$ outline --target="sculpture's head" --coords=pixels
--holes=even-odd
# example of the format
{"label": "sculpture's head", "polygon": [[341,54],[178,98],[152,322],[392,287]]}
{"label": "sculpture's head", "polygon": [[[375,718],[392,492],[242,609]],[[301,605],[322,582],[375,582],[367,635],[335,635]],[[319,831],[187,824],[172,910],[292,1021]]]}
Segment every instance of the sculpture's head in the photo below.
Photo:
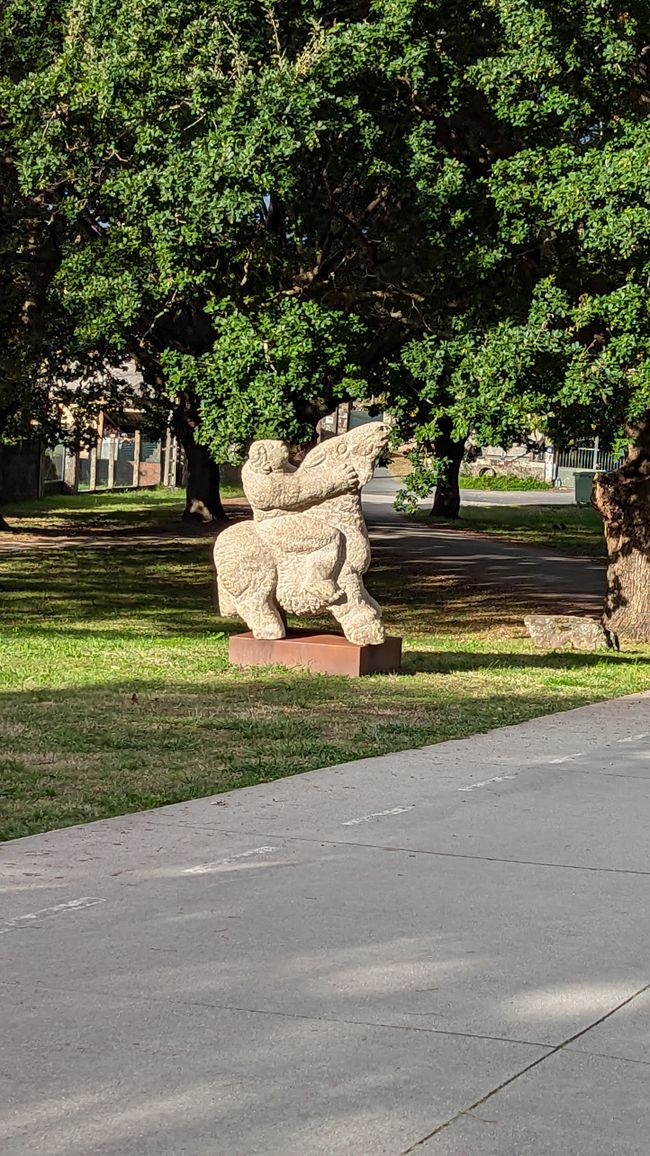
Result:
{"label": "sculpture's head", "polygon": [[390,434],[390,428],[386,423],[372,421],[359,426],[342,435],[341,440],[346,443],[351,453],[355,455],[360,455],[371,460],[373,465],[387,444]]}
{"label": "sculpture's head", "polygon": [[336,440],[338,444],[335,452],[348,456],[356,471],[360,487],[364,486],[371,479],[376,461],[387,444],[390,433],[388,425],[382,422],[368,422],[349,431]]}
{"label": "sculpture's head", "polygon": [[257,473],[269,474],[278,470],[282,470],[287,466],[289,459],[289,450],[286,444],[282,441],[274,439],[264,439],[253,442],[250,447],[247,461],[249,466]]}
{"label": "sculpture's head", "polygon": [[375,463],[388,441],[390,430],[387,424],[378,422],[368,422],[342,435],[328,439],[310,451],[305,459],[304,466],[308,468],[319,466],[325,461],[329,461],[334,469],[337,461],[346,462],[353,467],[357,477],[357,488],[364,486],[372,476]]}

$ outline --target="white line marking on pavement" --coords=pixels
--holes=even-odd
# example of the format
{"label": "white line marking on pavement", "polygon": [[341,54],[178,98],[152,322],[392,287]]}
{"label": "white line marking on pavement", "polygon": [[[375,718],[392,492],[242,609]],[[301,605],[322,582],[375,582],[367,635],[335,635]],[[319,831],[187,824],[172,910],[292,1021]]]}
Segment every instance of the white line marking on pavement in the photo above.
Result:
{"label": "white line marking on pavement", "polygon": [[239,860],[255,856],[269,854],[279,849],[274,846],[262,846],[216,861],[204,863],[185,869],[182,873],[186,875],[204,874],[212,872]]}
{"label": "white line marking on pavement", "polygon": [[390,816],[403,813],[413,808],[414,804],[406,806],[401,806],[362,816],[353,818],[349,820],[343,821],[342,825],[355,825],[370,821],[375,818]]}
{"label": "white line marking on pavement", "polygon": [[586,752],[577,752],[577,753],[570,755],[549,759],[548,762],[551,764],[559,764],[576,759],[583,756]]}
{"label": "white line marking on pavement", "polygon": [[619,743],[627,743],[644,739],[644,738],[648,737],[648,732],[647,732],[636,735],[629,736],[616,741]]}
{"label": "white line marking on pavement", "polygon": [[28,926],[35,922],[57,915],[66,911],[83,909],[106,901],[105,899],[96,897],[82,897],[77,899],[55,905],[9,920],[0,926],[0,935]]}
{"label": "white line marking on pavement", "polygon": [[506,780],[513,779],[517,776],[514,774],[507,775],[498,775],[483,781],[480,781],[457,789],[462,792],[469,792],[476,789],[484,787],[493,783],[498,783]]}

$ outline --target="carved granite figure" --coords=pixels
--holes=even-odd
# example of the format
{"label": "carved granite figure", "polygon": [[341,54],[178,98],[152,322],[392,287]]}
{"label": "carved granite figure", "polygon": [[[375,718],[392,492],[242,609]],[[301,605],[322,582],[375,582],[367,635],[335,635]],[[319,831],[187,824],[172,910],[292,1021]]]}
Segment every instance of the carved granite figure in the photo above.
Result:
{"label": "carved granite figure", "polygon": [[327,608],[340,624],[346,639],[359,646],[380,644],[386,638],[379,606],[366,590],[362,578],[370,563],[370,547],[360,501],[361,488],[371,479],[376,460],[386,444],[389,431],[383,423],[369,423],[311,449],[297,469],[291,466],[287,447],[282,441],[264,440],[253,443],[242,471],[242,485],[253,512],[253,521],[240,523],[222,531],[215,546],[220,611],[223,616],[239,615],[258,639],[278,639],[286,636],[286,614],[315,614]]}

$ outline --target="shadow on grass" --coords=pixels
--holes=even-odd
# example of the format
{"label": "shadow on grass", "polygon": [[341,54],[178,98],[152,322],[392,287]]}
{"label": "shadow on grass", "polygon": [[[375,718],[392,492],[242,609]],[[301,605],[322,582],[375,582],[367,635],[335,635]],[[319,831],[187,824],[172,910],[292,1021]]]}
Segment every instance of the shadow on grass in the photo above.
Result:
{"label": "shadow on grass", "polygon": [[185,491],[179,488],[153,487],[138,489],[119,489],[63,495],[54,495],[39,499],[10,503],[3,508],[3,513],[11,525],[34,519],[45,525],[50,520],[90,529],[108,521],[119,521],[126,525],[137,523],[155,516],[163,520],[181,515],[185,504]]}
{"label": "shadow on grass", "polygon": [[[169,541],[139,551],[120,544],[109,551],[89,549],[7,556],[0,565],[0,595],[3,627],[17,629],[22,637],[51,636],[62,631],[72,638],[136,640],[155,631],[166,637],[190,635],[198,640],[230,635],[246,630],[243,622],[219,617],[209,542],[186,543]],[[388,632],[413,637],[444,634],[460,641],[486,629],[502,634],[520,623],[527,607],[513,604],[512,596],[475,587],[457,586],[435,577],[429,578],[410,568],[379,566],[370,573],[369,587],[385,605]],[[404,674],[435,673],[505,667],[575,670],[610,662],[649,665],[648,656],[566,652],[521,653],[518,646],[493,652],[444,649],[413,649],[405,651]],[[338,631],[336,625],[328,615],[298,625],[317,631]]]}
{"label": "shadow on grass", "polygon": [[[180,524],[185,507],[185,490],[160,488],[151,490],[118,490],[68,496],[59,496],[13,504],[2,509],[13,533],[55,537],[103,532],[107,526],[116,532],[132,530],[136,534],[148,529],[166,531],[170,525]],[[227,506],[228,513],[238,517],[250,512],[239,487],[222,487],[221,496]],[[185,523],[184,529],[196,523]],[[209,526],[209,532],[214,532],[214,528]],[[203,529],[199,523],[197,529]]]}
{"label": "shadow on grass", "polygon": [[[221,623],[216,616],[216,586],[211,557],[212,534],[190,541],[173,538],[112,544],[108,533],[106,543],[97,547],[25,551],[0,555],[0,592],[3,625],[23,629],[63,629],[75,633],[86,628],[89,621],[100,630],[105,622],[110,633],[124,627],[126,638],[145,622],[149,630],[158,626],[164,633],[199,634],[205,630],[231,632],[238,628],[235,623]],[[409,637],[444,634],[465,637],[482,632],[522,631],[524,614],[532,608],[539,609],[539,597],[516,595],[467,583],[466,575],[451,575],[430,567],[394,559],[377,561],[368,576],[368,588],[384,607],[388,631]],[[330,615],[301,624],[317,630],[337,630]]]}
{"label": "shadow on grass", "polygon": [[553,651],[534,653],[524,653],[510,650],[494,653],[479,651],[439,651],[429,650],[405,650],[402,674],[458,672],[505,668],[526,669],[546,669],[576,671],[611,664],[650,668],[650,656],[634,654],[627,655],[610,651],[582,653],[570,651]]}
{"label": "shadow on grass", "polygon": [[12,532],[19,537],[51,540],[54,544],[62,539],[81,540],[95,534],[108,544],[115,538],[133,539],[135,544],[142,536],[163,539],[170,538],[205,538],[214,537],[216,533],[215,526],[182,522],[182,511],[171,512],[165,521],[150,522],[145,515],[139,522],[119,522],[107,515],[96,519],[93,525],[87,525],[80,521],[79,524],[52,526],[16,526]]}
{"label": "shadow on grass", "polygon": [[[145,619],[182,632],[206,629],[206,615],[216,615],[215,586],[209,542],[191,543],[167,542],[140,551],[124,545],[111,547],[110,552],[92,549],[12,554],[0,559],[0,595],[3,605],[3,624],[33,631],[61,628],[74,631],[88,619],[96,623],[109,619]],[[172,611],[178,621],[173,625],[169,621]],[[124,630],[121,622],[115,629]]]}

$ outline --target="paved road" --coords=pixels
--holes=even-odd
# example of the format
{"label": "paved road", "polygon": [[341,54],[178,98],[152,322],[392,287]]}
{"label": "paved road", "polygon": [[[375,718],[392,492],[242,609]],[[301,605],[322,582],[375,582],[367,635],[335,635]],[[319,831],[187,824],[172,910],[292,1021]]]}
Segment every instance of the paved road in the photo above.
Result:
{"label": "paved road", "polygon": [[[557,489],[537,491],[503,491],[462,488],[461,493],[461,505],[478,506],[504,506],[575,505],[574,489]],[[383,469],[377,471],[374,481],[377,490],[381,489],[385,495],[394,497],[402,484],[390,474],[388,470]],[[432,501],[431,496],[422,502],[423,506],[430,505]]]}
{"label": "paved road", "polygon": [[393,509],[393,498],[397,488],[394,479],[381,470],[364,490],[364,508],[371,535],[374,556],[397,555],[409,561],[427,565],[438,574],[461,584],[473,582],[488,588],[512,590],[524,598],[533,597],[538,606],[552,613],[600,613],[605,591],[605,562],[598,559],[573,557],[552,549],[509,542],[466,530],[440,528],[406,520]]}
{"label": "paved road", "polygon": [[564,490],[556,489],[544,491],[490,491],[478,489],[461,489],[461,503],[466,506],[554,506],[575,505],[575,498],[573,490]]}
{"label": "paved road", "polygon": [[2,851],[0,936],[2,1012],[0,1147],[3,1156],[377,1156],[647,1156],[650,1131],[650,849],[650,696],[636,696],[460,741],[306,774],[240,792],[8,843]]}
{"label": "paved road", "polygon": [[[597,559],[576,558],[553,550],[511,543],[466,530],[442,529],[407,521],[393,509],[393,500],[399,484],[385,471],[380,471],[364,491],[364,506],[376,557],[397,554],[408,561],[430,566],[439,575],[464,585],[469,581],[497,589],[513,590],[526,599],[530,595],[539,607],[553,612],[600,613],[605,590],[605,564]],[[159,544],[161,537],[202,537],[202,532],[186,526],[172,532],[142,533],[138,531],[31,535],[0,535],[0,554],[34,549],[103,548],[131,545],[137,540],[139,546]],[[232,513],[242,513],[236,502],[231,503]],[[532,494],[521,494],[521,498],[529,500]],[[499,495],[510,499],[512,494]]]}

